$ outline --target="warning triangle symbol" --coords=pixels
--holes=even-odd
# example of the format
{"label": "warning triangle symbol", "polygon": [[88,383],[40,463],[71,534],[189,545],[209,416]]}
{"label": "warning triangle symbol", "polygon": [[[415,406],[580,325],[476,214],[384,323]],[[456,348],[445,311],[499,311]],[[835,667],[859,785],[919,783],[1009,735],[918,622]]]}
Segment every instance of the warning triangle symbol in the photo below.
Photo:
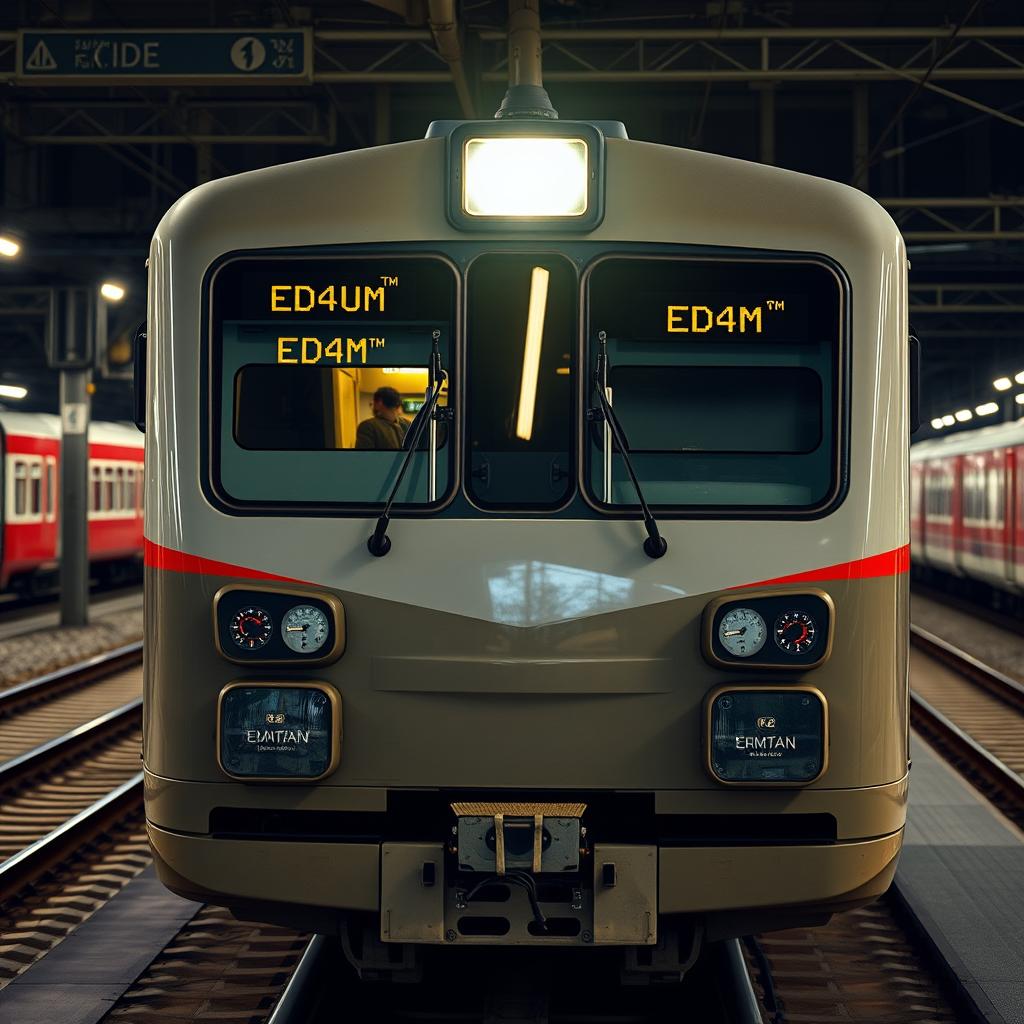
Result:
{"label": "warning triangle symbol", "polygon": [[46,45],[45,41],[40,40],[29,57],[25,65],[26,69],[34,71],[44,71],[55,70],[57,67],[57,63],[48,47]]}

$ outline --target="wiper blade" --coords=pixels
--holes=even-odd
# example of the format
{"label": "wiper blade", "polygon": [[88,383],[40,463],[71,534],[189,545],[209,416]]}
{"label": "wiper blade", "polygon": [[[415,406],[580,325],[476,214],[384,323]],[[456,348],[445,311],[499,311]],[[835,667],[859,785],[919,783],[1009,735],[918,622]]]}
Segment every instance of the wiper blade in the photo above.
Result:
{"label": "wiper blade", "polygon": [[601,411],[621,454],[641,508],[644,525],[648,535],[643,545],[644,552],[653,559],[661,558],[666,552],[668,547],[667,542],[661,535],[656,521],[646,501],[629,453],[629,446],[622,427],[614,410],[605,393],[605,382],[608,368],[607,349],[607,336],[602,330],[598,335],[600,345],[594,377],[594,388]]}
{"label": "wiper blade", "polygon": [[392,488],[385,503],[384,509],[378,519],[373,534],[368,538],[367,547],[371,554],[377,557],[382,557],[390,551],[392,543],[387,534],[392,506],[426,426],[432,418],[443,387],[448,378],[447,372],[442,368],[438,344],[439,332],[435,330],[433,337],[430,367],[434,385],[424,404],[411,425],[403,442],[405,455]]}

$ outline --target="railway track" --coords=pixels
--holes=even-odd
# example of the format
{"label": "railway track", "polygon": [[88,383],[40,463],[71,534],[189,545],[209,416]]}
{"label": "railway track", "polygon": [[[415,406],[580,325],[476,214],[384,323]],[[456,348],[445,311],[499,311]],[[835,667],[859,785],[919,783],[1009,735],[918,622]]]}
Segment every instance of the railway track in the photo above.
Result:
{"label": "railway track", "polygon": [[925,658],[912,653],[911,719],[914,726],[971,778],[1018,825],[1024,824],[1024,687],[1018,680],[989,666],[945,640],[917,626],[911,625],[911,643]]}
{"label": "railway track", "polygon": [[0,766],[0,896],[5,899],[67,857],[77,846],[117,821],[142,798],[139,759],[141,745],[140,644],[134,644],[0,692],[0,756],[7,757]]}

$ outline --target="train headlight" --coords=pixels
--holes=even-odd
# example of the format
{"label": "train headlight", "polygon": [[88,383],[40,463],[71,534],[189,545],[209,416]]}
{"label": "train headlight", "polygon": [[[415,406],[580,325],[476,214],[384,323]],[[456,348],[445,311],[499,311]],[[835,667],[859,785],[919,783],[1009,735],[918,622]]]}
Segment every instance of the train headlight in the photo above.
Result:
{"label": "train headlight", "polygon": [[588,201],[588,149],[585,140],[576,138],[471,138],[466,141],[463,151],[463,210],[468,216],[501,217],[578,217],[586,213]]}
{"label": "train headlight", "polygon": [[806,785],[820,777],[827,767],[828,751],[828,707],[823,693],[810,686],[765,687],[759,686],[723,686],[713,691],[706,700],[706,726],[705,745],[707,770],[715,780],[724,784],[764,786]]}
{"label": "train headlight", "polygon": [[453,225],[464,230],[512,229],[517,230],[592,230],[603,218],[604,135],[593,125],[555,122],[504,122],[472,122],[456,126],[448,137],[449,192],[448,213]]}

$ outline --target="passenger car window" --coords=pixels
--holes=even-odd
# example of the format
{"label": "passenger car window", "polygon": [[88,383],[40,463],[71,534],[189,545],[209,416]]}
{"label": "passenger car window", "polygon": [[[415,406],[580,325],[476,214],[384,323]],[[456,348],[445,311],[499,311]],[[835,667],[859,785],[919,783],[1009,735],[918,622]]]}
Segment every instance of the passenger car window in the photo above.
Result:
{"label": "passenger car window", "polygon": [[[751,261],[616,257],[600,260],[586,278],[587,374],[585,393],[590,407],[601,331],[606,335],[609,367],[605,380],[648,502],[663,511],[810,511],[825,505],[838,492],[840,349],[842,337],[842,283],[836,272],[814,261]],[[591,499],[606,507],[637,506],[620,453],[612,451],[599,424],[589,426],[584,468]]]}
{"label": "passenger car window", "polygon": [[[346,257],[326,256],[286,258],[247,257],[230,260],[214,273],[211,286],[210,339],[212,473],[214,488],[228,503],[245,505],[318,504],[371,507],[385,499],[399,466],[405,436],[430,384],[430,356],[435,333],[449,384],[439,400],[443,409],[455,393],[454,324],[456,281],[452,266],[435,257]],[[403,482],[397,501],[424,507],[428,502],[428,451],[424,439]],[[446,422],[437,429],[437,501],[442,501],[455,476]]]}
{"label": "passenger car window", "polygon": [[572,454],[575,429],[573,374],[576,342],[576,275],[574,266],[562,256],[549,254],[495,253],[481,256],[471,264],[467,277],[467,401],[466,488],[475,503],[486,509],[552,509],[564,503],[573,489]]}

